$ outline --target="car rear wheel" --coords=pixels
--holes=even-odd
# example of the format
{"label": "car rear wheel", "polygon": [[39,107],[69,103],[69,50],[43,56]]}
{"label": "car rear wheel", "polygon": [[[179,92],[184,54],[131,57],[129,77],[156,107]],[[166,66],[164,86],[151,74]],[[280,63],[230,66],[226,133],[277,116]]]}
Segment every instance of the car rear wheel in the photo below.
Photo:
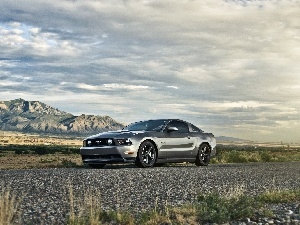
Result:
{"label": "car rear wheel", "polygon": [[89,164],[90,167],[93,168],[97,169],[102,168],[107,164]]}
{"label": "car rear wheel", "polygon": [[149,167],[153,167],[156,161],[157,157],[157,153],[155,145],[152,142],[148,141],[144,141],[140,146],[138,152],[138,154],[136,160],[136,164],[137,166],[142,168]]}
{"label": "car rear wheel", "polygon": [[200,145],[199,150],[197,155],[196,160],[195,162],[196,166],[206,166],[208,165],[210,161],[210,157],[211,149],[210,145],[206,143],[204,143]]}

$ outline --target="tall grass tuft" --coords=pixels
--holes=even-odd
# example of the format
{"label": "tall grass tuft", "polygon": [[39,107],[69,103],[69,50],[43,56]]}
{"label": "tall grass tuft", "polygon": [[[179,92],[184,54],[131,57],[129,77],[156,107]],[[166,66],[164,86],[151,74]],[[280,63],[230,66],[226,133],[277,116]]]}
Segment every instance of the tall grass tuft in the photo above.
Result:
{"label": "tall grass tuft", "polygon": [[0,224],[3,225],[8,225],[12,224],[14,219],[16,219],[17,215],[17,211],[19,204],[19,203],[16,199],[15,195],[11,193],[11,191],[3,188],[0,194]]}
{"label": "tall grass tuft", "polygon": [[101,209],[100,198],[100,193],[96,193],[88,189],[87,190],[84,196],[75,196],[73,188],[71,184],[69,184],[69,189],[70,211],[69,216],[67,220],[67,225],[93,225],[112,224],[133,225],[135,224],[135,220],[134,216],[130,213],[123,212],[119,211],[105,211]]}
{"label": "tall grass tuft", "polygon": [[300,202],[300,189],[296,190],[273,190],[267,191],[259,196],[258,197],[259,201],[261,201],[267,203],[273,203],[278,204],[276,203],[293,202]]}

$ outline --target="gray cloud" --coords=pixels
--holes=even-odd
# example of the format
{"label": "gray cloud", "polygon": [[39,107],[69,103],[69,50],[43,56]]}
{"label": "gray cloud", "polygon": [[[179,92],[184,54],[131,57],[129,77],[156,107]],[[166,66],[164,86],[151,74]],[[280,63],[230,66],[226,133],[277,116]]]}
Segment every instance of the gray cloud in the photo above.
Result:
{"label": "gray cloud", "polygon": [[300,101],[299,97],[300,83],[299,75],[300,41],[300,17],[298,11],[299,3],[295,1],[225,1],[215,0],[170,2],[172,1],[85,1],[44,1],[32,0],[20,5],[17,1],[2,0],[0,11],[0,44],[1,52],[0,65],[1,97],[5,100],[22,97],[31,100],[40,100],[66,111],[75,113],[108,114],[125,123],[140,119],[168,117],[179,117],[191,121],[205,130],[214,132],[218,135],[234,136],[256,140],[278,140],[277,132],[285,131],[285,139],[289,141],[300,142],[299,117]]}

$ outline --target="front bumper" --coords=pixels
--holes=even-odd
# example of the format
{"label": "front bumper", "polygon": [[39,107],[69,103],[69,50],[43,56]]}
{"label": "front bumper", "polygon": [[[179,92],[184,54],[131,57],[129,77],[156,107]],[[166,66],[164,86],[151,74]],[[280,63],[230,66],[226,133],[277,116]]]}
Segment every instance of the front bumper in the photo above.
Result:
{"label": "front bumper", "polygon": [[120,163],[135,162],[136,157],[137,153],[133,146],[103,146],[99,147],[82,147],[81,146],[80,151],[82,158],[82,160],[84,164],[103,164],[116,163]]}

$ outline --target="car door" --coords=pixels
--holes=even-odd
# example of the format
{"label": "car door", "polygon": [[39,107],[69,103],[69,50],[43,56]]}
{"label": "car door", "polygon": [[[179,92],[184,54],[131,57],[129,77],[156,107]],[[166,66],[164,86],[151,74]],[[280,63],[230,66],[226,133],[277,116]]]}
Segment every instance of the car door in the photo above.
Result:
{"label": "car door", "polygon": [[[188,124],[183,121],[175,120],[169,122],[164,132],[165,134],[164,142],[160,150],[162,154],[164,157],[169,158],[179,158],[177,159],[186,158],[190,158],[195,145],[195,139],[190,135],[189,128]],[[178,128],[174,130],[172,129],[167,129],[169,128]]]}

